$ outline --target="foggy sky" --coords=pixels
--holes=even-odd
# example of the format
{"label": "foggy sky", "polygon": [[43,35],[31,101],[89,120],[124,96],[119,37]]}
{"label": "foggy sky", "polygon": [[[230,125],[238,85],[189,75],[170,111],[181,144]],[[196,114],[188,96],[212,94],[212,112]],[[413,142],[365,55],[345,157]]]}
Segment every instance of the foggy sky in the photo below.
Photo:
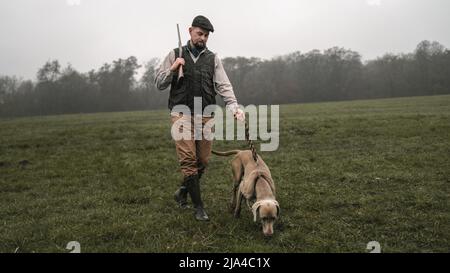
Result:
{"label": "foggy sky", "polygon": [[187,30],[195,16],[200,14],[208,16],[216,31],[209,36],[208,47],[222,58],[239,56],[269,58],[297,51],[307,52],[313,49],[326,49],[336,45],[357,51],[367,60],[388,53],[412,52],[421,40],[436,40],[450,48],[450,15],[450,1],[446,0],[237,0],[222,1],[200,0],[195,1],[101,0],[0,0],[0,75],[14,75],[34,80],[38,69],[48,60],[58,59],[64,67],[69,63],[80,72],[98,69],[103,63],[135,55],[141,64],[155,57],[162,58],[177,45],[176,23],[180,24],[184,44],[189,38]]}

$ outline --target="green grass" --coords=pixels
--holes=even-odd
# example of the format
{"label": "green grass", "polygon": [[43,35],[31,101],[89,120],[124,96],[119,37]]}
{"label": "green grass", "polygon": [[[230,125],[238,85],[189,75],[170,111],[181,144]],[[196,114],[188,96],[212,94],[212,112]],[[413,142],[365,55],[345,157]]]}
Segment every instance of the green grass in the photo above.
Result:
{"label": "green grass", "polygon": [[[277,198],[281,206],[281,218],[275,226],[275,237],[268,239],[264,238],[259,224],[253,222],[250,211],[244,208],[241,219],[234,219],[227,209],[231,188],[230,158],[212,156],[206,176],[202,182],[204,200],[211,219],[209,223],[195,222],[191,211],[182,211],[176,207],[172,195],[181,180],[173,142],[170,137],[170,120],[167,111],[156,111],[88,114],[6,119],[0,121],[0,252],[69,252],[64,248],[69,241],[80,241],[82,252],[366,252],[366,243],[374,240],[380,242],[383,252],[450,252],[450,96],[436,96],[364,101],[287,105],[281,106],[280,147],[277,151],[261,153],[272,172],[277,188]],[[214,141],[217,150],[247,147],[243,141]],[[18,164],[25,159],[31,164]]]}

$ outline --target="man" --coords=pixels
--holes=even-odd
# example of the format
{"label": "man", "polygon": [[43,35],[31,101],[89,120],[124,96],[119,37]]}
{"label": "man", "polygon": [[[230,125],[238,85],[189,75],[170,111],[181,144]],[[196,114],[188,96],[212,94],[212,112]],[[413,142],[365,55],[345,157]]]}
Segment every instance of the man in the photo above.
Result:
{"label": "man", "polygon": [[[194,98],[200,97],[202,101],[202,110],[209,105],[214,105],[216,92],[222,97],[227,107],[234,115],[237,120],[245,121],[245,114],[239,107],[231,84],[227,76],[220,59],[206,47],[210,32],[214,32],[214,28],[207,18],[201,15],[194,18],[192,25],[189,29],[190,39],[182,49],[182,55],[180,59],[178,48],[172,50],[164,60],[157,72],[155,82],[158,89],[163,90],[170,86],[169,107],[171,114],[172,124],[190,125],[192,138],[188,139],[175,140],[175,144],[178,158],[184,178],[180,188],[175,192],[175,199],[181,208],[187,208],[187,194],[189,193],[195,209],[195,218],[200,221],[208,221],[209,218],[204,209],[200,189],[200,179],[206,168],[212,150],[212,140],[205,139],[195,140],[194,135],[196,128],[194,128]],[[186,105],[193,115],[185,115],[175,110],[175,105]],[[202,114],[201,121],[202,128],[213,121],[213,115]],[[183,69],[184,77],[178,82],[178,72],[181,65]]]}

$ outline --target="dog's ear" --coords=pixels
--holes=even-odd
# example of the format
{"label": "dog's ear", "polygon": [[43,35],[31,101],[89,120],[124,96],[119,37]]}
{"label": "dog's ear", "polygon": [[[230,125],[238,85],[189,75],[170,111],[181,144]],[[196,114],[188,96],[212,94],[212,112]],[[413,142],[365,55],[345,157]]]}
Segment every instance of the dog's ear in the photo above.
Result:
{"label": "dog's ear", "polygon": [[254,217],[254,222],[258,221],[257,220],[257,216],[259,215],[259,209],[261,205],[261,204],[256,205],[258,206],[254,206],[253,205],[252,210]]}
{"label": "dog's ear", "polygon": [[254,222],[256,222],[258,217],[259,217],[259,212],[260,204],[259,207],[258,205],[254,214]]}

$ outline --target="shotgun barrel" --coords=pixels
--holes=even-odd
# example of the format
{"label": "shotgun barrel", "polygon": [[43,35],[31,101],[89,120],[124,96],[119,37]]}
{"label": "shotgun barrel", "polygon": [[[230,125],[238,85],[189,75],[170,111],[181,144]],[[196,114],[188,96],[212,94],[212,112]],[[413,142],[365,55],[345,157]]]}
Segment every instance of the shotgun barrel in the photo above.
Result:
{"label": "shotgun barrel", "polygon": [[[182,58],[182,46],[180,33],[179,26],[177,23],[178,42],[179,52],[179,58]],[[184,77],[183,70],[183,66],[181,65],[179,66],[178,77],[178,81],[179,83],[180,79]]]}

